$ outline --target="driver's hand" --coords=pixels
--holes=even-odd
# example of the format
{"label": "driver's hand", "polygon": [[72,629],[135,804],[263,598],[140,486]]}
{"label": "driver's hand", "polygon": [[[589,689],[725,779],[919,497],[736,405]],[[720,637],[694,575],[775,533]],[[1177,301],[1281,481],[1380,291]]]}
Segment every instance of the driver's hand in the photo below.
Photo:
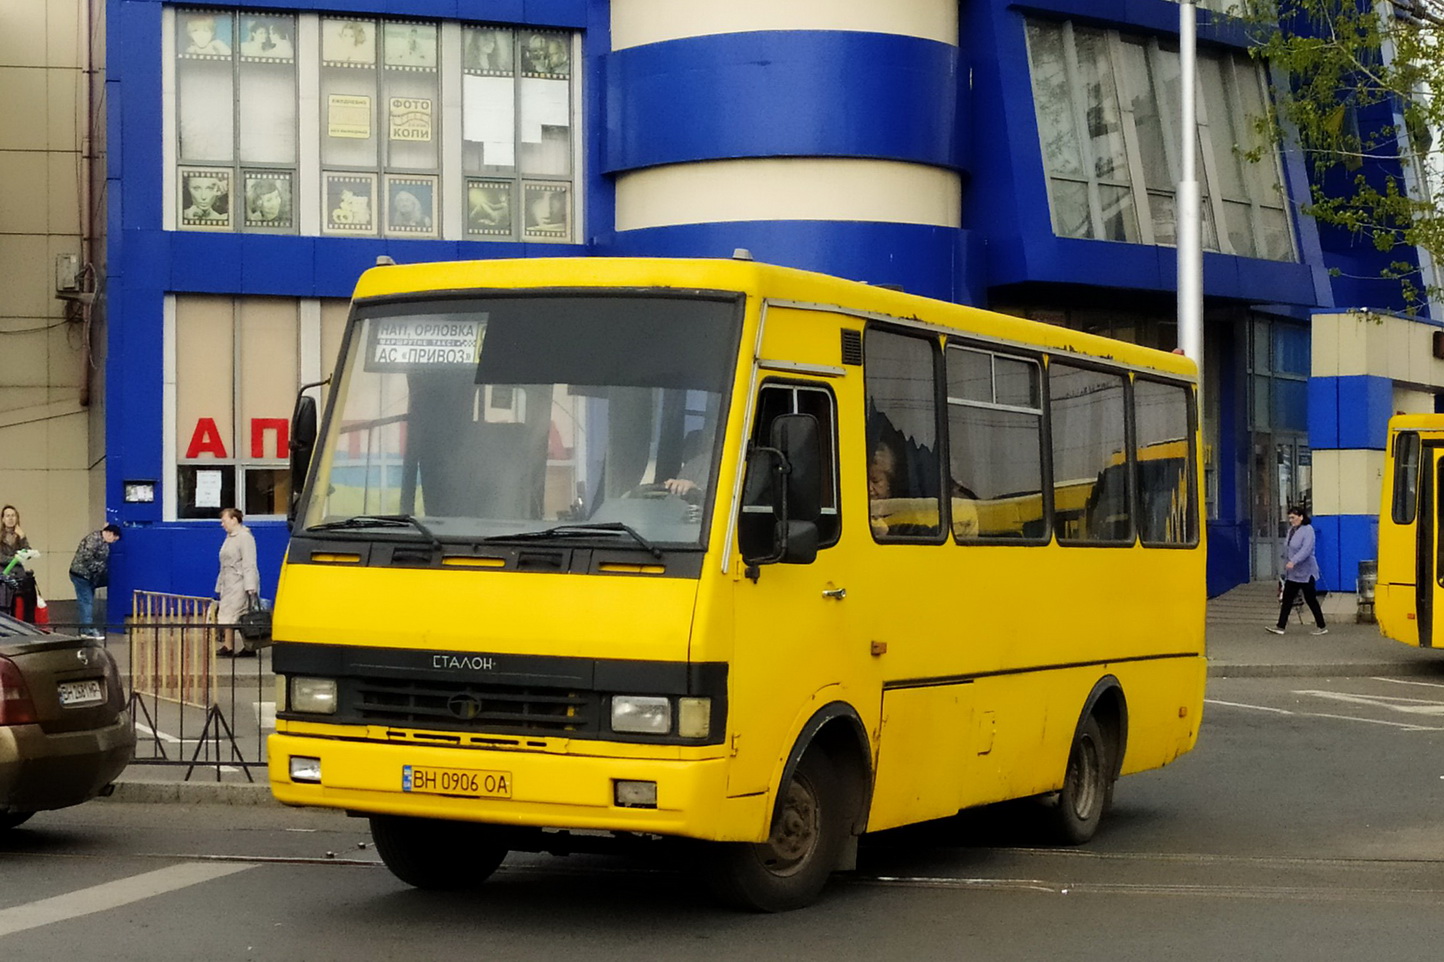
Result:
{"label": "driver's hand", "polygon": [[673,478],[665,480],[664,485],[668,492],[675,496],[681,497],[697,489],[697,483],[684,479]]}

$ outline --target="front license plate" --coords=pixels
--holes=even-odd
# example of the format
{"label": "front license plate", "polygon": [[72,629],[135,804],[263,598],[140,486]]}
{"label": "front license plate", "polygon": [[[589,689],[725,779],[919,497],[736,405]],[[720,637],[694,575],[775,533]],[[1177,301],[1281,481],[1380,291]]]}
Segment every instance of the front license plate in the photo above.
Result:
{"label": "front license plate", "polygon": [[83,681],[60,683],[57,688],[60,703],[62,707],[76,707],[104,702],[104,692],[99,681],[95,680]]}
{"label": "front license plate", "polygon": [[404,765],[402,773],[402,791],[468,797],[511,798],[512,773],[492,770],[473,770]]}

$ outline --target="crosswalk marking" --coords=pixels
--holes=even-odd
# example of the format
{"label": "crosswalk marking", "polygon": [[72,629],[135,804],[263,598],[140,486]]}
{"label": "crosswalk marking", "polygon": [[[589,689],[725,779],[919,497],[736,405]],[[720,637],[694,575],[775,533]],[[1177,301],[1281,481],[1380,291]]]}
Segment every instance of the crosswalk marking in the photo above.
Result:
{"label": "crosswalk marking", "polygon": [[0,937],[42,926],[110,909],[254,868],[253,864],[187,862],[177,865],[109,882],[57,896],[0,910]]}

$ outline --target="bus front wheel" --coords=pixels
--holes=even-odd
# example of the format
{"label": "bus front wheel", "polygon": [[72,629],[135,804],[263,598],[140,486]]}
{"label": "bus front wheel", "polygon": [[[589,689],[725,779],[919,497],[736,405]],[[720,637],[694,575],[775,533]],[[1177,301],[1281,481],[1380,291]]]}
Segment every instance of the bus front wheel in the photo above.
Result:
{"label": "bus front wheel", "polygon": [[477,887],[494,873],[508,853],[508,849],[497,842],[494,831],[487,826],[445,820],[376,815],[369,818],[372,837],[377,851],[387,868],[400,880],[417,888],[429,890],[461,890]]}
{"label": "bus front wheel", "polygon": [[822,752],[816,749],[806,754],[783,791],[782,810],[773,827],[772,836],[764,843],[724,843],[717,846],[708,868],[708,881],[718,898],[737,907],[764,912],[779,912],[804,907],[817,899],[839,861],[848,826],[842,809],[839,777],[832,761]]}
{"label": "bus front wheel", "polygon": [[1102,816],[1110,801],[1113,789],[1115,767],[1112,763],[1112,747],[1096,717],[1090,714],[1079,728],[1070,750],[1063,785],[1052,800],[1051,827],[1058,840],[1066,844],[1083,844],[1094,836]]}

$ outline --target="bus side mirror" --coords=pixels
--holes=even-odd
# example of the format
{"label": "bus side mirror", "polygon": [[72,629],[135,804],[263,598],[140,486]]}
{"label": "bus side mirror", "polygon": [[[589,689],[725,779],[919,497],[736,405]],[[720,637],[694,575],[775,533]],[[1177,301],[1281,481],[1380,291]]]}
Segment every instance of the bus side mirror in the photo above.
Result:
{"label": "bus side mirror", "polygon": [[303,393],[297,396],[290,427],[290,467],[291,485],[287,516],[289,524],[294,524],[301,495],[304,489],[317,438],[317,406],[315,400],[309,395]]}
{"label": "bus side mirror", "polygon": [[[807,564],[815,560],[819,539],[817,521],[821,513],[822,490],[819,430],[816,418],[810,415],[790,414],[777,417],[770,426],[769,447],[752,447],[744,489],[741,544],[744,562],[755,571],[757,565],[774,563]],[[760,524],[764,519],[771,524]]]}

